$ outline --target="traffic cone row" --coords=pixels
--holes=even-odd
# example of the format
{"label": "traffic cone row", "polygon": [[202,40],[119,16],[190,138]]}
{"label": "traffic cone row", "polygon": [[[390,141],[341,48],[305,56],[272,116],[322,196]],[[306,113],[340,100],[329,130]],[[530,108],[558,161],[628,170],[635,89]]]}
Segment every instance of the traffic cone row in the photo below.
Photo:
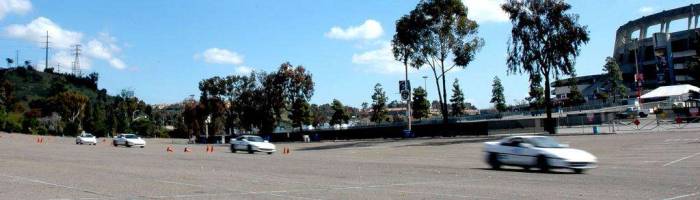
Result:
{"label": "traffic cone row", "polygon": [[44,143],[43,137],[37,137],[37,138],[36,142],[40,144]]}
{"label": "traffic cone row", "polygon": [[282,154],[285,155],[289,155],[291,153],[290,148],[286,147],[284,147],[283,150]]}
{"label": "traffic cone row", "polygon": [[214,146],[212,145],[207,145],[206,150],[206,152],[211,153],[215,152],[214,151]]}

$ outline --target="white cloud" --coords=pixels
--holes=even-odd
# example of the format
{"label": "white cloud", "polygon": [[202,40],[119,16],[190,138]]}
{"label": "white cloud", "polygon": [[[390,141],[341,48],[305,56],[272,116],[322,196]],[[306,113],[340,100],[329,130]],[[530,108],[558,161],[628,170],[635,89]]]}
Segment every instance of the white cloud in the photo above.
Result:
{"label": "white cloud", "polygon": [[505,22],[509,21],[509,17],[507,13],[501,9],[501,5],[506,1],[504,0],[463,0],[463,2],[468,9],[468,17],[480,23],[495,22]]}
{"label": "white cloud", "polygon": [[59,49],[67,49],[76,44],[80,43],[83,36],[82,33],[64,29],[49,19],[44,17],[39,17],[25,25],[16,24],[8,26],[5,30],[6,35],[12,38],[23,39],[37,44],[38,45],[45,41],[45,37],[48,31],[50,37],[51,47]]}
{"label": "white cloud", "polygon": [[650,14],[654,12],[655,10],[655,8],[650,6],[645,6],[640,8],[639,8],[638,12],[642,14]]}
{"label": "white cloud", "polygon": [[86,55],[108,62],[111,66],[117,69],[126,69],[126,64],[119,58],[115,55],[121,53],[121,48],[116,44],[117,40],[113,37],[106,33],[100,33],[100,35],[98,38],[90,40],[85,47],[85,51]]}
{"label": "white cloud", "polygon": [[6,15],[10,13],[23,14],[31,10],[32,9],[32,5],[30,1],[28,0],[0,0],[0,19],[3,19]]}
{"label": "white cloud", "polygon": [[[39,17],[27,24],[14,24],[9,26],[5,29],[5,33],[8,37],[25,40],[33,43],[42,48],[48,30],[50,46],[55,53],[51,57],[50,64],[61,64],[61,71],[66,66],[69,70],[75,58],[72,53],[75,44],[82,44],[83,33],[65,29],[60,26],[49,19],[44,17]],[[104,61],[116,69],[124,69],[128,66],[117,56],[121,53],[121,49],[117,43],[117,39],[111,36],[107,33],[100,33],[98,37],[90,40],[83,46],[83,56],[80,57],[80,64],[81,68],[89,69],[91,65],[90,58]]]}
{"label": "white cloud", "polygon": [[[393,56],[391,44],[385,41],[378,49],[368,51],[357,54],[353,54],[352,59],[353,63],[367,67],[364,71],[368,72],[386,74],[391,74],[402,73],[405,71],[405,67],[399,62],[395,60]],[[412,68],[409,72],[414,70]]]}
{"label": "white cloud", "polygon": [[250,67],[246,66],[240,66],[236,67],[236,73],[241,75],[245,75],[249,74],[254,71],[254,69]]}
{"label": "white cloud", "polygon": [[383,29],[380,23],[371,19],[369,19],[359,26],[354,26],[348,27],[344,29],[338,26],[332,27],[330,31],[325,34],[326,37],[334,39],[350,40],[359,39],[363,39],[367,40],[379,38],[383,33]]}
{"label": "white cloud", "polygon": [[215,48],[210,48],[199,54],[195,54],[194,59],[203,59],[205,63],[218,64],[224,64],[239,65],[243,63],[243,56],[235,52],[230,51],[225,49]]}

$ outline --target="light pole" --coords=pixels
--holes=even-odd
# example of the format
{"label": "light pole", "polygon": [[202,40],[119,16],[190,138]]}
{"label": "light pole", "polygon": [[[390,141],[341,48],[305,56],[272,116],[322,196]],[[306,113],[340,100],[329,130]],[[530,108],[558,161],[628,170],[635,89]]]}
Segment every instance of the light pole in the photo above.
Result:
{"label": "light pole", "polygon": [[422,77],[424,80],[424,90],[428,91],[427,90],[427,80],[428,76],[422,76]]}

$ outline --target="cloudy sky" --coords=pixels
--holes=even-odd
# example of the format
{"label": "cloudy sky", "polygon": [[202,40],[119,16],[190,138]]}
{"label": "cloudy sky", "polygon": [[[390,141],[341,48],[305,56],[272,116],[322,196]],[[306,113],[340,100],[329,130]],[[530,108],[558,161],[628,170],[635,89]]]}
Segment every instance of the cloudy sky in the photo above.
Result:
{"label": "cloudy sky", "polygon": [[[68,71],[74,59],[72,54],[75,44],[81,44],[80,64],[84,71],[101,73],[99,86],[114,94],[125,88],[133,88],[139,97],[152,104],[178,102],[190,95],[198,95],[197,84],[202,79],[218,75],[244,74],[256,70],[272,71],[285,61],[306,67],[313,73],[317,88],[312,103],[327,103],[336,98],[350,105],[358,106],[363,102],[370,102],[373,84],[382,83],[391,100],[399,98],[397,80],[402,79],[403,67],[392,59],[389,42],[394,35],[394,22],[415,7],[417,1],[316,1],[312,0],[276,1],[156,0],[143,1],[32,0],[0,0],[0,57],[14,57],[18,50],[20,60],[30,60],[43,68],[44,56],[43,43],[48,30],[51,49],[49,65]],[[493,76],[498,76],[504,81],[506,98],[510,102],[524,98],[527,94],[527,77],[507,74],[505,65],[506,45],[511,25],[499,7],[503,0],[463,0],[469,11],[469,16],[480,24],[479,36],[485,39],[485,46],[477,55],[476,60],[466,68],[448,74],[450,84],[455,78],[459,78],[467,98],[481,108],[488,107]],[[571,0],[572,12],[580,14],[580,23],[589,27],[591,40],[583,49],[576,67],[580,75],[600,73],[605,57],[611,55],[616,28],[628,21],[663,10],[692,4],[696,0]],[[428,70],[412,70],[409,75],[414,87],[424,85],[423,76],[430,75]],[[432,99],[437,99],[434,84],[428,78],[428,91]],[[682,27],[682,23],[672,24],[672,29]]]}

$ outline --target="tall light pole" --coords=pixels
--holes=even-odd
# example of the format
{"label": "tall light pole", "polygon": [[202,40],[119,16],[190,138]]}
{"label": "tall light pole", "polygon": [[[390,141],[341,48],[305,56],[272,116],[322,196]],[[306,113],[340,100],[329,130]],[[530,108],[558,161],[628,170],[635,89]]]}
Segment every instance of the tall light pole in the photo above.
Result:
{"label": "tall light pole", "polygon": [[424,90],[428,91],[427,90],[427,80],[428,76],[422,76],[422,77],[424,80]]}

